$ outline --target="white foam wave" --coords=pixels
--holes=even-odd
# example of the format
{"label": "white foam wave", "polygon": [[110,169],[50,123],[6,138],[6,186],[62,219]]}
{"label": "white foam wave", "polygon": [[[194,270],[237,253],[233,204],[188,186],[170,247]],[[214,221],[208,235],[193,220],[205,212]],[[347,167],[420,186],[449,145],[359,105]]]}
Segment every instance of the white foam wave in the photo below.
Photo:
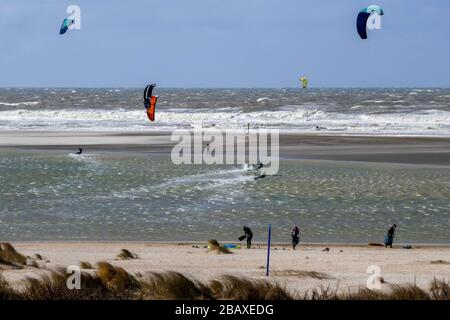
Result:
{"label": "white foam wave", "polygon": [[[0,111],[0,129],[7,129],[82,130],[136,130],[215,127],[221,129],[227,128],[231,129],[243,128],[249,123],[254,128],[275,128],[303,132],[315,132],[315,126],[324,127],[326,132],[336,132],[348,134],[387,134],[391,135],[422,134],[450,136],[450,112],[434,109],[413,112],[381,113],[378,108],[376,113],[341,113],[322,110],[318,108],[308,107],[291,107],[275,111],[236,112],[236,110],[204,110],[189,112],[179,112],[173,109],[169,110],[160,110],[157,114],[155,123],[149,123],[145,116],[144,110],[115,109],[111,110],[90,109],[74,110],[29,110],[25,109]],[[361,106],[354,106],[355,110]]]}
{"label": "white foam wave", "polygon": [[41,102],[39,101],[28,101],[13,103],[5,102],[1,102],[0,100],[0,105],[9,106],[19,106],[23,105],[30,106],[37,105]]}

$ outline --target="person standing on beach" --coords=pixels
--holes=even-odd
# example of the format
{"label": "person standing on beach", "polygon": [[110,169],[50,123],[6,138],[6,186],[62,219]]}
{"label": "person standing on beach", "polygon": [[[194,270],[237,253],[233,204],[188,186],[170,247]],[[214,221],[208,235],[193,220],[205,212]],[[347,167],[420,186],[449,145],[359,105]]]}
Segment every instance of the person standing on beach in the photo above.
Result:
{"label": "person standing on beach", "polygon": [[293,249],[294,251],[296,247],[300,240],[299,233],[300,231],[298,226],[297,225],[292,229],[291,234],[291,236]]}
{"label": "person standing on beach", "polygon": [[253,235],[253,234],[250,228],[246,226],[243,226],[244,235],[243,235],[238,239],[241,241],[246,238],[247,240],[247,249],[250,249],[251,247],[251,242]]}
{"label": "person standing on beach", "polygon": [[395,234],[396,226],[397,228],[396,224],[393,224],[389,229],[386,236],[385,243],[385,247],[386,247],[390,246],[388,247],[392,248],[394,235]]}

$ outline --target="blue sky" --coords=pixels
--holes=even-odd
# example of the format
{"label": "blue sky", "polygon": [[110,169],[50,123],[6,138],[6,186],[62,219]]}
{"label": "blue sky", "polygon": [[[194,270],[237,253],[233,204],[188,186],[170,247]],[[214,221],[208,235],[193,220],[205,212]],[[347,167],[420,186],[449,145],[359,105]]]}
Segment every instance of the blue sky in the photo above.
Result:
{"label": "blue sky", "polygon": [[[382,1],[336,0],[138,0],[123,1],[104,0],[0,0],[0,86],[113,87],[141,87],[149,82],[155,82],[164,87],[297,87],[299,75],[307,75],[313,87],[380,87],[431,86],[450,87],[450,20],[445,17],[450,11],[450,0],[409,1],[391,0]],[[360,9],[371,4],[379,4],[384,10],[381,30],[369,31],[369,40],[360,40],[355,27],[356,16]],[[60,24],[67,15],[65,11],[70,3],[81,6],[82,29],[70,31],[62,36],[58,35]]]}

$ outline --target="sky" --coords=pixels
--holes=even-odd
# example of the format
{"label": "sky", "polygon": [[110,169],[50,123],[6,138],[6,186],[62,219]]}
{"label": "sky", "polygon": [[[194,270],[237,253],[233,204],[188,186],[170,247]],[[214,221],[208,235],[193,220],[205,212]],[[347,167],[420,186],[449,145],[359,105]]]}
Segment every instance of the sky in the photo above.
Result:
{"label": "sky", "polygon": [[[450,0],[392,0],[380,1],[340,0],[131,0],[127,1],[105,0],[0,0],[0,87],[141,87],[150,82],[155,82],[161,87],[276,87],[297,87],[299,76],[308,76],[311,87],[450,87],[450,20],[446,16],[450,11]],[[382,29],[369,31],[368,40],[361,40],[356,31],[356,18],[359,10],[372,4],[378,4],[383,8]],[[63,19],[68,16],[66,9],[71,3],[81,7],[81,28],[59,36],[59,29]]]}

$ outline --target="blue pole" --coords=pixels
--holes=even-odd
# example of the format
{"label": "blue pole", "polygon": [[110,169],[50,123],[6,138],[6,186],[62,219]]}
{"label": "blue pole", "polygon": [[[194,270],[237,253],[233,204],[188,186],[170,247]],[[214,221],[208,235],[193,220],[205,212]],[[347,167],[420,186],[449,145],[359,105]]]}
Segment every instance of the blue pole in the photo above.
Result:
{"label": "blue pole", "polygon": [[271,237],[271,224],[269,224],[268,231],[268,243],[267,258],[266,275],[267,276],[269,276],[269,272],[270,256]]}

